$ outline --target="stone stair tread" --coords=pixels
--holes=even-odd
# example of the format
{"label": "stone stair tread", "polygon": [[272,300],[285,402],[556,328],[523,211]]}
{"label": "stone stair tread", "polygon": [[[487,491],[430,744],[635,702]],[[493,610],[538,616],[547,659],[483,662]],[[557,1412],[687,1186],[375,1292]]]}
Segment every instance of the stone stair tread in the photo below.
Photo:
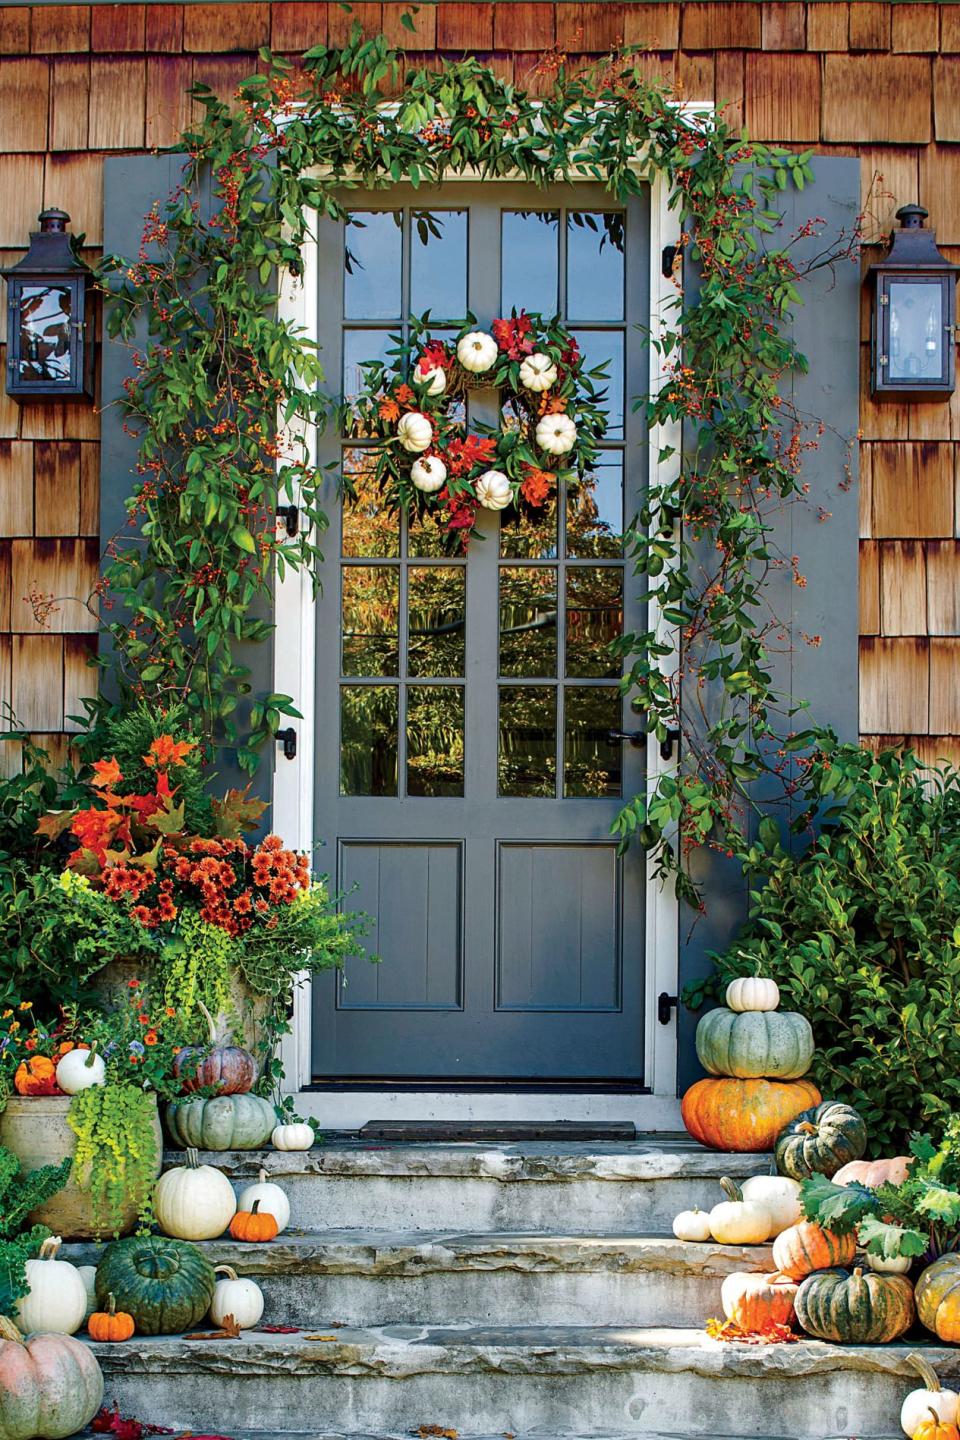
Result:
{"label": "stone stair tread", "polygon": [[[242,1429],[232,1428],[224,1440],[421,1440],[421,1430],[430,1431],[428,1426],[409,1430],[381,1430],[347,1431],[313,1430],[305,1432]],[[636,1437],[610,1431],[584,1433],[562,1432],[552,1428],[548,1435],[542,1432],[511,1433],[511,1440],[636,1440]],[[482,1434],[460,1430],[456,1432],[459,1440],[505,1440],[504,1432]],[[645,1440],[690,1440],[689,1436],[665,1431],[655,1436],[645,1437]],[[746,1437],[713,1431],[709,1440],[746,1440]],[[750,1436],[750,1440],[794,1440],[789,1435]],[[857,1440],[856,1436],[825,1435],[824,1440]],[[188,1430],[180,1434],[173,1433],[172,1440],[190,1440],[192,1432]],[[903,1440],[902,1434],[896,1436],[892,1433],[888,1436],[871,1437],[871,1440]],[[87,1429],[79,1433],[79,1440],[86,1440],[95,1433]]]}

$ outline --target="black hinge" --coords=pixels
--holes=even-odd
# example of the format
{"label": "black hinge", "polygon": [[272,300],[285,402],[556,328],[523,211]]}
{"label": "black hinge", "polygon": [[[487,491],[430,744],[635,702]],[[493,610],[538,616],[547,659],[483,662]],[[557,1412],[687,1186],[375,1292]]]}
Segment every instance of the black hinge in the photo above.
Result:
{"label": "black hinge", "polygon": [[661,258],[661,273],[665,279],[672,279],[677,256],[680,252],[680,247],[677,245],[668,245],[663,248]]}
{"label": "black hinge", "polygon": [[275,738],[277,743],[282,745],[284,758],[288,760],[296,759],[297,752],[297,733],[292,726],[276,732]]}
{"label": "black hinge", "polygon": [[284,521],[286,533],[292,539],[298,535],[300,526],[299,506],[293,504],[286,506],[277,506],[277,518]]}
{"label": "black hinge", "polygon": [[679,755],[679,745],[681,737],[681,733],[679,729],[673,728],[669,728],[660,744],[660,757],[665,761],[671,761],[674,757],[674,746],[676,746]]}
{"label": "black hinge", "polygon": [[657,1004],[657,1014],[659,1023],[663,1025],[670,1024],[672,1011],[678,1007],[678,996],[669,994],[665,991],[659,994]]}

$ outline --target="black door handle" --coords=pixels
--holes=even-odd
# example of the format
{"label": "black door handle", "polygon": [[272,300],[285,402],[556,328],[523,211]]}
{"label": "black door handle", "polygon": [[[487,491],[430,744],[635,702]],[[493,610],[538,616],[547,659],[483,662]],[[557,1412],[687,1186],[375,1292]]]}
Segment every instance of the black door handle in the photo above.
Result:
{"label": "black door handle", "polygon": [[276,732],[275,737],[276,742],[282,745],[282,753],[287,760],[295,760],[297,753],[297,733],[292,726]]}
{"label": "black door handle", "polygon": [[646,732],[642,731],[628,732],[612,729],[607,732],[607,742],[612,745],[623,742],[628,742],[635,747],[640,747],[646,744],[647,738]]}

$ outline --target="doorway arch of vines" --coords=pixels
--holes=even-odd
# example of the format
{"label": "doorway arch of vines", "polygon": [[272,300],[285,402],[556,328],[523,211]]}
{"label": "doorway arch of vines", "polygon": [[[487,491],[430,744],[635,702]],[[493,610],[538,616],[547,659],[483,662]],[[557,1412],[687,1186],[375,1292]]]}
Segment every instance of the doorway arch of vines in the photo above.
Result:
{"label": "doorway arch of vines", "polygon": [[[138,439],[137,479],[127,503],[128,528],[107,546],[100,598],[118,614],[106,620],[121,688],[162,705],[185,700],[205,741],[236,747],[240,764],[252,773],[285,714],[297,714],[290,696],[252,696],[241,647],[267,638],[272,625],[261,616],[276,572],[313,565],[326,523],[320,496],[325,477],[311,466],[304,434],[331,421],[336,406],[319,392],[323,357],[273,312],[279,271],[298,272],[310,214],[340,217],[344,189],[440,185],[450,174],[514,175],[540,187],[572,175],[600,181],[618,202],[638,192],[657,171],[665,173],[701,278],[694,304],[678,292],[675,314],[656,337],[667,379],[659,393],[642,399],[649,428],[681,420],[688,435],[676,479],[653,487],[627,538],[636,576],[683,638],[679,675],[663,673],[667,649],[652,630],[623,637],[626,684],[650,733],[684,732],[679,771],[662,776],[655,791],[626,801],[617,824],[623,844],[637,838],[694,900],[682,859],[698,843],[737,847],[754,780],[775,771],[789,792],[799,785],[774,737],[784,718],[768,673],[765,636],[780,623],[762,614],[764,572],[781,562],[771,544],[771,510],[801,496],[802,427],[777,388],[786,373],[806,363],[784,331],[802,276],[785,245],[768,241],[779,223],[776,195],[810,177],[809,156],[749,142],[718,117],[693,116],[625,50],[578,75],[557,64],[550,94],[534,99],[473,59],[405,74],[403,56],[355,28],[346,47],[310,50],[302,73],[263,51],[264,71],[239,86],[233,105],[196,86],[202,121],[183,135],[183,183],[147,215],[138,257],[105,256],[100,272],[111,334],[132,345],[132,375],[125,383],[125,425]],[[296,496],[307,523],[296,538],[276,529],[277,504]],[[680,714],[679,680],[696,695],[709,684],[711,703],[693,725]],[[811,729],[790,735],[785,748],[798,752],[830,739]]]}

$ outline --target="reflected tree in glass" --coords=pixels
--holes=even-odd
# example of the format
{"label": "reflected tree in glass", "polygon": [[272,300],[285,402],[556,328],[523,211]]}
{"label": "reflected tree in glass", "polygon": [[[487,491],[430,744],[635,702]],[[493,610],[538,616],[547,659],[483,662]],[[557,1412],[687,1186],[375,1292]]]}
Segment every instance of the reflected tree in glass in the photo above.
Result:
{"label": "reflected tree in glass", "polygon": [[502,686],[499,695],[498,792],[501,796],[552,797],[556,796],[556,691],[554,687],[524,686]]}
{"label": "reflected tree in glass", "polygon": [[412,796],[428,797],[443,796],[462,796],[464,792],[464,687],[443,685],[423,686],[410,685],[407,690],[407,793]]}
{"label": "reflected tree in glass", "polygon": [[551,676],[556,674],[557,658],[557,571],[552,567],[500,567],[500,674],[527,677]]}
{"label": "reflected tree in glass", "polygon": [[341,764],[341,794],[349,796],[396,796],[398,789],[398,745],[399,689],[395,686],[342,686],[341,693],[340,760]]}

